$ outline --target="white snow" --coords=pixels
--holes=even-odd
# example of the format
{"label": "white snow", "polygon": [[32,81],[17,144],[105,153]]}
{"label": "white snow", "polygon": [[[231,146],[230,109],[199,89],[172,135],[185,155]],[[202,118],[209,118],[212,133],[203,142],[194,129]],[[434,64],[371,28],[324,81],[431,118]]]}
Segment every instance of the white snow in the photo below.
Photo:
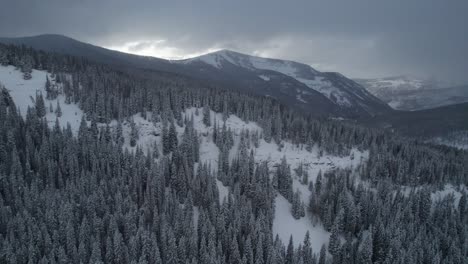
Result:
{"label": "white snow", "polygon": [[295,76],[297,71],[297,69],[294,65],[294,63],[289,61],[275,60],[258,57],[252,56],[250,56],[250,63],[251,67],[256,68],[254,69],[269,70],[279,72],[289,76]]}
{"label": "white snow", "polygon": [[298,94],[296,97],[297,100],[303,103],[307,103],[307,101],[306,101],[302,98],[302,94]]}
{"label": "white snow", "polygon": [[460,131],[456,131],[444,136],[438,137],[433,138],[428,140],[428,142],[441,145],[444,145],[460,149],[468,150],[468,130],[464,130]]}
{"label": "white snow", "polygon": [[392,100],[387,104],[394,109],[399,109],[401,107],[402,103],[401,101],[397,100]]}
{"label": "white snow", "polygon": [[454,201],[454,206],[458,207],[458,204],[460,199],[463,194],[463,192],[468,192],[468,188],[464,185],[462,185],[458,187],[456,187],[451,184],[446,184],[442,190],[438,190],[432,193],[431,194],[431,198],[433,202],[436,202],[441,200],[449,195],[453,195]]}
{"label": "white snow", "polygon": [[339,89],[333,86],[331,82],[320,76],[315,76],[319,73],[309,66],[308,69],[315,77],[309,78],[304,78],[302,74],[297,71],[299,71],[295,63],[290,61],[274,60],[251,56],[250,61],[252,67],[256,69],[276,71],[291,77],[304,84],[308,87],[316,91],[321,93],[334,102],[342,106],[351,106],[351,104],[347,98],[346,94]]}
{"label": "white snow", "polygon": [[[200,61],[220,69],[222,68],[224,63],[229,63],[253,71],[275,71],[293,78],[314,90],[321,93],[334,102],[339,105],[348,107],[352,105],[343,91],[338,88],[333,86],[331,82],[327,81],[325,77],[318,76],[320,73],[308,65],[296,63],[292,61],[272,59],[246,55],[225,50],[218,51],[193,58],[174,62],[187,64],[188,63]],[[270,81],[270,77],[263,74],[258,76],[260,78],[266,81]],[[305,70],[307,72],[300,72]]]}
{"label": "white snow", "polygon": [[217,68],[221,68],[222,66],[223,57],[220,56],[216,54],[213,54],[213,56],[202,56],[198,59],[201,61],[213,66]]}
{"label": "white snow", "polygon": [[227,199],[229,192],[229,188],[223,185],[221,181],[217,180],[216,179],[216,183],[218,188],[219,194],[219,199],[221,204],[224,200],[225,199]]}
{"label": "white snow", "polygon": [[[368,152],[361,152],[353,149],[351,156],[339,157],[325,154],[319,155],[320,151],[316,146],[309,152],[302,146],[297,146],[288,142],[282,142],[281,148],[275,143],[260,139],[258,149],[252,143],[250,148],[254,153],[256,162],[267,162],[272,173],[276,170],[274,168],[285,157],[293,173],[293,188],[300,191],[302,201],[307,204],[310,193],[306,185],[301,184],[294,171],[301,163],[308,172],[310,181],[315,181],[317,175],[320,170],[324,172],[338,167],[345,168],[354,168],[367,159]],[[296,246],[303,241],[306,232],[310,231],[312,247],[318,253],[321,246],[327,243],[329,235],[318,222],[314,227],[310,215],[297,220],[292,217],[290,210],[291,205],[279,194],[275,200],[276,211],[273,226],[274,233],[279,235],[286,244],[292,234]],[[47,72],[34,70],[32,74],[33,78],[29,80],[23,80],[22,74],[11,66],[6,67],[0,67],[0,80],[10,92],[16,104],[24,116],[28,106],[32,106],[33,102],[29,97],[35,97],[37,91],[41,91],[45,98],[45,83]],[[213,132],[213,126],[207,127],[203,124],[203,116],[202,109],[198,109],[198,116],[196,108],[191,108],[182,113],[184,117],[194,117],[194,126],[200,136],[200,160],[209,164],[212,170],[216,170],[219,152],[218,147],[214,144],[212,136]],[[147,113],[147,120],[138,114],[131,117],[138,128],[139,138],[136,145],[147,151],[151,150],[156,141],[161,152],[162,148],[161,139],[161,123],[154,124],[151,120],[151,113]],[[234,145],[229,154],[231,160],[237,156],[240,140],[240,134],[242,130],[257,131],[260,135],[262,131],[260,126],[254,122],[245,122],[235,115],[230,115],[225,122],[226,126],[234,133]],[[57,100],[60,101],[63,114],[60,121],[63,126],[69,121],[75,134],[78,129],[83,113],[75,104],[65,104],[63,95],[59,95],[56,100],[44,100],[47,110],[51,102],[55,109]],[[134,151],[136,147],[131,147],[129,143],[130,133],[130,122],[126,121],[122,123],[124,140],[123,148]],[[229,194],[229,188],[222,185],[220,181],[216,180],[221,203]],[[211,123],[214,124],[215,118],[220,128],[223,124],[223,116],[219,113],[211,112]],[[290,73],[295,69],[287,63],[282,66],[278,64],[277,68]],[[47,112],[46,118],[52,127],[56,118],[55,114]],[[185,127],[175,126],[180,138]],[[198,221],[198,210],[194,207],[194,224]],[[260,67],[266,67],[263,60],[258,60],[254,63]],[[114,128],[118,123],[114,120],[109,125]],[[54,84],[53,78],[49,75],[49,77]],[[106,124],[98,124],[103,127]]]}
{"label": "white snow", "polygon": [[316,146],[309,152],[303,147],[299,147],[287,142],[283,142],[284,148],[279,149],[276,143],[270,142],[269,144],[264,139],[260,140],[259,148],[253,148],[256,162],[266,161],[271,169],[272,168],[281,163],[284,156],[287,162],[291,167],[292,172],[302,164],[304,169],[308,171],[309,175],[309,180],[315,181],[316,178],[320,170],[323,172],[337,168],[354,168],[368,158],[368,152],[361,152],[355,149],[353,149],[350,156],[341,157],[323,154],[323,156],[319,156],[319,150]]}
{"label": "white snow", "polygon": [[[451,184],[445,184],[441,190],[436,190],[431,193],[431,198],[433,203],[435,203],[441,200],[447,196],[449,195],[453,195],[454,201],[454,206],[458,206],[459,199],[460,199],[463,193],[464,192],[468,192],[468,190],[467,186],[463,185],[455,186]],[[400,189],[403,195],[408,196],[413,191],[415,192],[421,190],[422,186],[413,187],[407,186],[401,186]]]}
{"label": "white snow", "polygon": [[303,83],[310,88],[316,91],[321,93],[331,100],[339,105],[344,106],[351,106],[351,102],[347,99],[347,95],[343,91],[336,87],[332,85],[332,83],[323,77],[316,76],[315,79],[307,79],[303,78],[295,77],[297,80]]}
{"label": "white snow", "polygon": [[[291,168],[293,175],[293,189],[300,191],[301,198],[304,203],[308,204],[310,192],[307,185],[302,185],[299,180],[294,171],[302,162],[303,168],[309,172],[309,181],[315,181],[320,170],[323,172],[339,167],[352,169],[368,159],[368,151],[361,152],[356,149],[351,150],[351,155],[343,157],[339,157],[325,154],[319,157],[319,150],[316,146],[309,152],[303,147],[294,145],[289,142],[283,142],[283,146],[280,150],[276,143],[268,143],[262,138],[259,143],[259,147],[255,148],[252,143],[250,150],[253,150],[256,162],[267,162],[271,172],[275,171],[274,167],[285,157]],[[304,236],[308,230],[311,236],[311,243],[314,251],[319,252],[322,245],[328,242],[329,233],[325,231],[318,220],[314,227],[311,215],[307,214],[306,217],[297,220],[293,218],[290,211],[291,205],[285,198],[278,194],[275,200],[275,218],[273,224],[273,231],[275,235],[278,234],[285,244],[289,241],[289,236],[293,234],[293,241],[296,246],[303,242]],[[217,169],[217,163],[219,150],[213,142],[212,137],[213,127],[206,127],[203,123],[203,113],[199,108],[199,115],[194,115],[196,108],[190,108],[183,115],[193,116],[195,129],[201,134],[201,142],[200,157],[201,161],[210,163],[213,170]],[[240,142],[240,132],[244,129],[261,132],[263,130],[254,122],[247,123],[234,115],[230,115],[226,122],[226,126],[234,132],[234,145],[230,152],[230,160],[234,159],[237,155]],[[228,195],[229,189],[217,180],[217,185],[220,197],[220,203]],[[211,112],[212,124],[214,123],[214,119],[218,120],[218,125],[222,126],[222,114]],[[178,131],[182,131],[181,127]]]}
{"label": "white snow", "polygon": [[323,244],[327,244],[329,239],[330,234],[320,225],[313,226],[309,217],[305,217],[295,220],[291,214],[291,205],[283,196],[279,195],[275,199],[275,218],[273,224],[273,231],[274,235],[278,234],[283,243],[287,244],[292,234],[294,246],[298,247],[300,243],[303,243],[306,232],[309,230],[311,245],[314,252],[319,252]]}
{"label": "white snow", "polygon": [[385,90],[386,92],[407,90],[405,91],[417,90],[422,89],[428,87],[428,81],[412,77],[404,76],[398,76],[400,77],[395,77],[372,79],[358,80],[358,82],[364,83],[366,87],[368,87],[371,92],[376,92]]}
{"label": "white snow", "polygon": [[227,62],[238,65],[233,59],[232,53],[226,50],[220,50],[215,52],[214,52],[203,55],[197,57],[181,60],[174,60],[170,62],[174,63],[178,63],[187,64],[195,62],[200,62],[200,61],[219,69],[222,68],[224,62]]}
{"label": "white snow", "polygon": [[23,117],[26,116],[28,106],[30,107],[34,106],[34,101],[37,93],[42,93],[44,100],[47,113],[46,118],[50,127],[54,127],[57,118],[56,114],[49,111],[49,105],[52,104],[54,111],[57,104],[57,99],[60,103],[62,112],[62,116],[58,118],[61,126],[66,127],[68,122],[70,123],[73,133],[76,134],[80,124],[83,113],[76,104],[65,104],[65,99],[63,95],[59,95],[55,100],[47,100],[46,97],[45,87],[46,77],[48,75],[52,85],[60,85],[55,83],[54,78],[45,71],[33,70],[32,73],[32,78],[29,80],[24,80],[21,71],[16,70],[14,66],[0,66],[0,83],[4,85],[9,92],[15,104],[20,110]]}

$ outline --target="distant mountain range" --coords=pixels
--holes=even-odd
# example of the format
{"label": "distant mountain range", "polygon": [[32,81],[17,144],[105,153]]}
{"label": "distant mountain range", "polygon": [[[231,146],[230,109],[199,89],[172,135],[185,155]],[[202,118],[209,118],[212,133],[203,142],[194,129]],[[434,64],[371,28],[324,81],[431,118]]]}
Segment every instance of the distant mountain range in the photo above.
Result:
{"label": "distant mountain range", "polygon": [[[370,126],[383,127],[406,135],[428,137],[441,136],[452,131],[468,130],[468,119],[467,104],[454,104],[468,101],[468,87],[464,86],[441,89],[441,84],[404,76],[376,79],[362,79],[352,80],[337,72],[320,72],[308,65],[292,61],[256,57],[228,50],[222,50],[186,60],[169,60],[145,56],[140,56],[107,49],[82,42],[60,35],[40,35],[40,36],[16,38],[0,38],[0,43],[29,46],[35,49],[83,57],[95,62],[108,64],[123,70],[152,75],[152,71],[181,75],[199,82],[203,85],[220,87],[274,98],[286,105],[319,117],[341,117],[354,120]],[[429,110],[413,111],[435,107]],[[389,104],[397,110],[392,109]]]}
{"label": "distant mountain range", "polygon": [[362,86],[339,73],[331,72],[320,72],[305,64],[291,61],[256,57],[227,50],[223,50],[190,59],[176,61],[129,54],[111,50],[85,43],[60,35],[40,35],[40,36],[17,38],[0,38],[0,42],[10,44],[23,44],[36,49],[84,57],[94,61],[125,67],[132,67],[176,73],[205,81],[211,85],[216,85],[231,89],[272,97],[288,105],[308,112],[314,115],[353,118],[369,117],[393,111],[388,105],[370,93]]}
{"label": "distant mountain range", "polygon": [[387,112],[389,107],[370,93],[363,87],[339,73],[331,72],[319,72],[308,65],[292,61],[264,58],[251,56],[228,50],[223,50],[187,60],[173,62],[197,68],[201,75],[211,79],[217,78],[212,75],[232,83],[236,82],[248,90],[263,89],[262,93],[278,98],[289,97],[290,103],[306,109],[317,104],[318,99],[325,103],[324,97],[328,99],[327,104],[331,104],[337,114],[349,116],[371,116]]}
{"label": "distant mountain range", "polygon": [[359,83],[375,96],[387,103],[393,108],[397,110],[406,110],[410,111],[434,108],[442,106],[468,102],[468,85],[455,85],[452,83],[421,79],[407,76],[392,77],[375,79],[356,79],[355,81]]}

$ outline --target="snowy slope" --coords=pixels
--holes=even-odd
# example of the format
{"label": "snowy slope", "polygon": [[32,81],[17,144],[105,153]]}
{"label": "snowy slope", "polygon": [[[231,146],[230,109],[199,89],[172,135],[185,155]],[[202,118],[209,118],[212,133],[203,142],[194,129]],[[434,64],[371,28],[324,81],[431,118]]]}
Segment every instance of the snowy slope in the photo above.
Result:
{"label": "snowy slope", "polygon": [[392,77],[373,79],[356,79],[356,81],[366,88],[370,92],[377,97],[386,102],[393,108],[397,110],[418,110],[432,108],[459,103],[468,102],[468,87],[452,82],[447,82],[430,80],[407,76]]}
{"label": "snowy slope", "polygon": [[[338,97],[337,104],[349,106],[349,102],[337,88],[332,86],[330,82],[326,81],[323,77],[315,77],[320,73],[308,65],[306,65],[291,61],[279,60],[246,55],[227,50],[219,50],[221,51],[211,53],[183,61],[181,62],[187,64],[193,62],[200,61],[222,70],[224,64],[228,63],[253,71],[263,70],[274,71],[291,77],[304,84],[308,87],[324,94],[330,99],[333,94],[337,99]],[[258,76],[268,82],[271,78],[265,74]],[[313,75],[311,77],[307,75]]]}
{"label": "snowy slope", "polygon": [[428,89],[431,85],[429,81],[413,77],[407,76],[397,76],[395,77],[391,77],[372,79],[356,79],[356,81],[360,83],[374,95],[378,95],[383,92],[398,92],[402,90],[406,90],[407,91],[411,90]]}
{"label": "snowy slope", "polygon": [[290,237],[292,235],[294,246],[297,247],[303,242],[306,232],[309,231],[311,239],[311,246],[314,252],[320,252],[322,245],[327,244],[329,240],[330,233],[328,232],[320,225],[313,226],[308,214],[307,216],[296,220],[291,214],[291,205],[282,195],[278,195],[275,200],[275,218],[273,224],[273,233],[278,235],[283,242],[284,243],[288,243]]}
{"label": "snowy slope", "polygon": [[[455,186],[451,184],[447,184],[443,186],[442,187],[442,188],[437,190],[433,190],[431,193],[431,199],[433,203],[434,204],[441,201],[441,200],[450,196],[453,198],[454,206],[458,208],[459,201],[463,194],[464,193],[468,193],[468,187],[463,184],[459,185],[460,186]],[[415,192],[421,190],[421,186],[414,187],[406,186],[402,186],[401,185],[400,190],[405,196],[408,196],[411,192]]]}
{"label": "snowy slope", "polygon": [[468,150],[468,131],[464,130],[460,131],[456,131],[443,136],[436,137],[429,140],[428,141],[428,142],[440,145],[444,145],[460,149]]}
{"label": "snowy slope", "polygon": [[[310,181],[315,181],[319,171],[324,172],[338,167],[343,168],[354,168],[366,160],[368,153],[353,150],[351,156],[341,157],[326,155],[319,155],[319,150],[316,146],[309,152],[302,146],[297,146],[288,142],[282,142],[282,149],[274,142],[269,143],[262,139],[259,142],[258,148],[251,144],[250,148],[254,153],[256,162],[267,162],[273,174],[275,167],[285,156],[293,174],[293,191],[299,190],[304,204],[308,203],[310,192],[306,185],[301,184],[293,169],[301,165],[308,171]],[[273,223],[273,230],[286,244],[292,234],[296,247],[303,241],[306,231],[310,232],[313,249],[318,252],[323,244],[328,243],[329,234],[318,221],[313,225],[312,216],[308,214],[300,219],[294,219],[291,214],[291,205],[285,198],[278,194],[275,200],[275,219]],[[34,70],[32,74],[33,78],[29,80],[23,80],[22,73],[11,67],[0,67],[0,81],[6,86],[22,114],[24,115],[28,106],[33,106],[34,104],[30,97],[34,98],[37,92],[42,92],[45,97],[45,83],[47,72]],[[142,148],[145,152],[153,149],[155,142],[162,153],[161,134],[161,123],[152,123],[151,115],[148,111],[146,120],[141,114],[135,114],[132,118],[138,129],[139,136],[136,147],[130,147],[130,122],[126,121],[122,123],[124,142],[123,148],[133,151],[138,147]],[[213,170],[217,170],[219,150],[213,141],[213,126],[209,127],[204,126],[202,109],[191,108],[183,112],[183,117],[194,117],[194,126],[200,136],[200,156],[201,162],[208,162]],[[234,115],[230,115],[226,120],[226,125],[234,134],[234,145],[229,154],[231,162],[237,156],[240,142],[240,135],[243,130],[263,132],[261,127],[254,122],[247,123]],[[77,131],[83,114],[77,105],[65,104],[63,96],[59,95],[57,100],[44,100],[47,108],[51,102],[54,107],[59,99],[61,104],[63,115],[59,118],[61,125],[65,126],[67,122],[72,124],[73,131]],[[230,190],[217,180],[217,184],[221,202],[226,198]],[[222,114],[211,111],[212,124],[216,120],[220,123],[223,119]],[[51,127],[55,124],[56,114],[47,112],[46,117]],[[175,126],[180,138],[185,127]],[[108,124],[113,129],[117,124],[115,120]],[[54,86],[55,84],[51,75],[48,76]],[[99,124],[100,127],[106,124]]]}
{"label": "snowy slope", "polygon": [[[308,171],[310,181],[315,181],[319,171],[325,172],[337,168],[355,168],[368,159],[368,151],[362,152],[354,149],[349,156],[339,157],[325,154],[320,157],[319,150],[316,146],[309,152],[303,147],[294,145],[289,142],[282,142],[283,146],[280,150],[276,143],[268,143],[261,139],[257,149],[252,143],[249,150],[253,150],[256,162],[268,162],[271,173],[275,173],[275,166],[281,163],[284,156],[288,164],[290,164],[293,175],[293,191],[299,190],[303,202],[307,205],[310,194],[307,185],[302,185],[294,170],[302,164],[304,169]],[[312,248],[318,253],[322,245],[328,243],[329,234],[318,221],[314,226],[312,216],[308,214],[303,218],[296,220],[291,216],[291,205],[285,198],[278,194],[275,200],[276,204],[275,219],[273,223],[274,235],[278,234],[281,240],[285,243],[289,242],[289,238],[292,234],[295,246],[302,242],[307,231],[310,231]],[[204,126],[202,109],[191,108],[182,113],[183,117],[194,117],[194,126],[200,136],[200,158],[202,163],[206,162],[211,165],[213,171],[217,170],[219,150],[213,141],[213,126],[209,127]],[[147,121],[139,113],[132,117],[139,131],[139,138],[136,145],[146,150],[150,150],[156,141],[161,153],[161,123],[154,124],[150,121],[152,113],[147,113]],[[262,132],[261,127],[254,122],[246,123],[235,115],[231,115],[226,120],[226,127],[234,133],[234,145],[229,154],[231,161],[237,157],[240,141],[240,133],[245,130]],[[130,147],[129,141],[130,135],[130,126],[129,122],[123,122],[123,131],[125,139],[124,147],[132,151],[136,147]],[[217,180],[217,185],[220,196],[220,203],[229,193],[230,189]],[[222,114],[210,111],[212,125],[216,119],[219,124],[223,119]],[[184,127],[175,126],[179,135],[184,131]],[[110,126],[116,125],[115,120]]]}
{"label": "snowy slope", "polygon": [[[45,89],[46,76],[48,75],[52,85],[56,85],[60,86],[60,84],[56,84],[53,77],[45,71],[33,70],[32,73],[32,78],[29,80],[23,80],[23,74],[13,66],[0,66],[0,83],[4,85],[9,92],[13,100],[24,118],[26,115],[28,106],[34,106],[34,100],[36,96],[36,93],[42,93],[45,103],[47,113],[46,118],[50,127],[54,126],[57,118],[62,126],[66,127],[68,122],[70,124],[73,132],[77,133],[83,113],[76,104],[66,104],[64,96],[60,95],[55,100],[48,100],[44,98],[46,94]],[[57,101],[59,101],[62,112],[62,117],[57,117],[56,113],[51,113],[49,108],[50,104],[55,109],[57,105]]]}
{"label": "snowy slope", "polygon": [[195,81],[202,80],[210,84],[243,92],[253,93],[263,96],[270,96],[291,107],[306,111],[316,116],[327,116],[353,118],[367,117],[386,112],[391,111],[389,107],[371,94],[358,84],[341,75],[319,72],[308,65],[291,61],[270,59],[251,56],[227,50],[223,50],[185,60],[168,60],[152,57],[132,55],[111,50],[81,42],[64,36],[50,34],[23,38],[0,38],[0,42],[18,45],[22,44],[41,50],[86,58],[96,62],[114,65],[118,67],[134,67],[140,69],[149,69],[171,74],[183,75]]}
{"label": "snowy slope", "polygon": [[[246,80],[243,72],[256,74],[254,75],[266,82],[272,87],[276,84],[281,91],[289,87],[296,86],[296,91],[289,90],[289,93],[297,92],[296,99],[302,103],[310,103],[301,95],[306,95],[308,88],[321,94],[338,107],[345,109],[359,109],[360,114],[367,113],[372,115],[373,113],[385,110],[387,106],[358,84],[340,74],[334,73],[323,73],[316,70],[309,65],[292,61],[258,57],[227,50],[222,50],[193,58],[179,61],[170,61],[174,64],[180,64],[188,66],[195,66],[200,67],[200,63],[211,66],[202,70],[205,72],[211,70],[225,73],[232,77],[232,75],[239,75],[239,79]],[[277,76],[283,76],[292,78],[288,80]]]}

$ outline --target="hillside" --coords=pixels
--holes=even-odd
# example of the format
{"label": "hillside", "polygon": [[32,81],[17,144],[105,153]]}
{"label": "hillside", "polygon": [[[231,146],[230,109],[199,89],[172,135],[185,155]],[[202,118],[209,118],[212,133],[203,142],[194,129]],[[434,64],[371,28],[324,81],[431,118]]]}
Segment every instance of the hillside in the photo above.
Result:
{"label": "hillside", "polygon": [[[311,105],[315,104],[309,100],[314,97],[318,97],[312,92],[315,91],[321,94],[327,98],[343,113],[348,111],[348,116],[363,116],[380,114],[387,111],[389,107],[373,96],[362,87],[353,81],[338,73],[322,73],[305,64],[289,61],[251,56],[228,50],[222,50],[198,57],[180,61],[172,61],[175,63],[189,65],[196,65],[198,68],[202,64],[211,66],[213,73],[220,72],[221,74],[228,75],[237,72],[243,76],[247,76],[257,80],[252,81],[256,85],[253,89],[257,86],[266,85],[275,92],[285,93],[295,95],[296,99],[296,104],[304,104]],[[239,75],[234,75],[233,78],[238,78]],[[281,94],[277,97],[281,98]],[[272,88],[278,86],[278,88]]]}
{"label": "hillside", "polygon": [[209,85],[216,85],[243,92],[247,92],[272,97],[291,107],[299,109],[316,116],[329,116],[353,118],[373,116],[391,111],[390,107],[366,91],[362,86],[338,73],[321,73],[307,65],[290,61],[262,58],[225,50],[182,61],[172,61],[150,57],[138,56],[110,50],[82,42],[60,35],[39,35],[39,36],[19,38],[0,38],[0,43],[13,44],[17,45],[21,44],[41,50],[88,58],[93,61],[114,65],[124,68],[137,68],[154,70],[179,74],[202,80]]}
{"label": "hillside", "polygon": [[[346,263],[346,256],[354,256],[355,262],[408,263],[421,256],[413,247],[420,248],[429,259],[442,259],[454,263],[468,259],[462,254],[465,236],[453,236],[453,226],[466,227],[465,219],[468,178],[468,153],[447,147],[439,147],[353,124],[332,119],[316,119],[271,97],[200,84],[197,79],[172,73],[129,67],[125,69],[73,56],[47,53],[21,47],[0,45],[0,83],[5,84],[0,89],[0,212],[1,263],[133,263],[324,263],[335,261]],[[446,250],[449,237],[453,253]]]}
{"label": "hillside", "polygon": [[371,93],[397,110],[412,111],[434,108],[443,106],[468,102],[468,86],[459,84],[455,85],[451,83],[443,82],[439,82],[404,76],[375,79],[355,79]]}
{"label": "hillside", "polygon": [[461,103],[463,104],[458,104],[440,107],[431,109],[415,111],[397,111],[391,114],[384,115],[366,120],[365,122],[384,128],[389,129],[407,136],[411,136],[417,138],[422,138],[442,136],[458,131],[468,130],[468,103]]}

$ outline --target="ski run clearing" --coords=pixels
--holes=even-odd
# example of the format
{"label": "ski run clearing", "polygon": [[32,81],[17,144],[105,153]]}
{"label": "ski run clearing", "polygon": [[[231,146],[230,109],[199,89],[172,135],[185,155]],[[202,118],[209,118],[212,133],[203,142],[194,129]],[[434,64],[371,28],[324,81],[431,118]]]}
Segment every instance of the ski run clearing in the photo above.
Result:
{"label": "ski run clearing", "polygon": [[[275,167],[284,157],[290,166],[293,177],[293,191],[299,190],[303,203],[308,204],[310,192],[307,186],[301,183],[294,170],[302,164],[309,174],[309,181],[315,181],[319,171],[325,172],[337,168],[348,168],[353,169],[368,159],[368,151],[351,150],[351,155],[343,157],[333,156],[325,154],[319,156],[320,150],[316,146],[309,152],[302,147],[294,145],[289,142],[283,142],[281,148],[273,141],[269,143],[261,138],[258,147],[251,145],[249,150],[253,151],[256,162],[267,162],[273,173]],[[273,225],[273,233],[278,235],[285,244],[292,235],[293,241],[296,247],[302,242],[307,231],[310,233],[312,247],[315,252],[319,252],[322,245],[327,244],[330,235],[319,222],[314,225],[310,214],[297,220],[291,215],[291,205],[285,198],[278,194],[275,200],[275,217]],[[36,93],[42,93],[45,99],[45,84],[47,75],[52,85],[60,85],[55,83],[54,76],[44,71],[33,70],[31,80],[24,80],[22,73],[11,66],[0,66],[0,82],[8,90],[21,114],[25,117],[28,107],[33,106]],[[213,126],[208,127],[203,124],[203,109],[190,108],[185,110],[183,117],[193,118],[195,128],[200,136],[200,161],[210,163],[212,169],[216,169],[220,149],[213,143]],[[66,127],[69,122],[73,132],[77,133],[83,113],[76,104],[66,104],[63,95],[59,95],[57,99],[51,100],[44,99],[47,112],[46,117],[50,127],[54,127],[57,117],[61,126]],[[139,137],[136,145],[146,151],[153,148],[155,141],[161,149],[161,123],[154,124],[151,120],[151,113],[147,113],[147,119],[143,118],[141,114],[137,114],[132,117],[138,129]],[[254,122],[247,123],[234,115],[230,115],[225,121],[226,127],[234,133],[234,145],[229,154],[230,160],[234,159],[237,155],[240,141],[240,134],[242,130],[257,131],[261,134],[262,128]],[[130,122],[123,122],[123,132],[125,139],[123,147],[132,151],[137,147],[131,147],[129,143],[130,139]],[[217,181],[221,202],[229,195],[229,188],[224,186],[221,182]],[[457,196],[455,188],[447,188],[443,191],[433,193],[434,198],[453,193]],[[215,120],[221,125],[224,117],[219,113],[211,112],[212,125]],[[59,101],[62,111],[62,116],[58,118],[55,113],[50,111],[49,106],[56,107]],[[198,208],[194,208],[194,222],[198,221]],[[175,126],[180,137],[185,127]],[[109,126],[114,127],[118,122],[112,121]]]}

